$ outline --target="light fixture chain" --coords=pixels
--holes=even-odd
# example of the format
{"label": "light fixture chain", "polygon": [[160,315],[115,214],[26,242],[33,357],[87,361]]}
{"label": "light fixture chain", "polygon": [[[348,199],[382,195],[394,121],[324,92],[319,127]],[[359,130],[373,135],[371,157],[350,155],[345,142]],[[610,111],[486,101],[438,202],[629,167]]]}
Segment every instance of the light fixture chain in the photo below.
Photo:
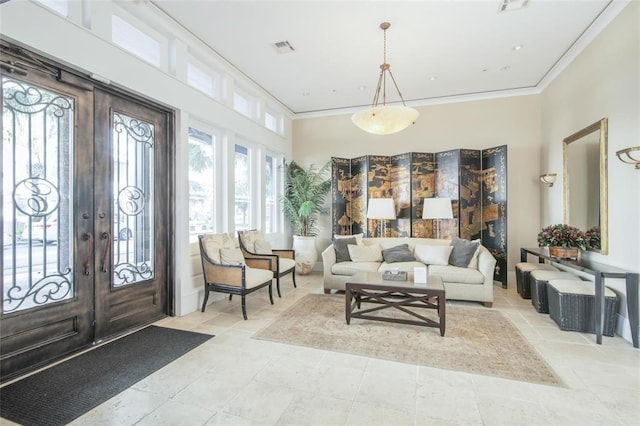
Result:
{"label": "light fixture chain", "polygon": [[386,29],[384,29],[383,32],[383,64],[386,64],[387,62],[387,54],[386,47],[387,43],[386,38]]}

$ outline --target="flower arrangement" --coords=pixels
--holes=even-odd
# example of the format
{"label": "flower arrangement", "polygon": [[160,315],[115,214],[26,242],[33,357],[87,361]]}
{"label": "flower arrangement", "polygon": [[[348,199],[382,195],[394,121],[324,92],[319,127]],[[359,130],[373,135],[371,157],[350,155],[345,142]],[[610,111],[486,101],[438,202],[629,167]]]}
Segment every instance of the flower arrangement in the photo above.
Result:
{"label": "flower arrangement", "polygon": [[542,229],[537,238],[539,247],[547,247],[578,248],[585,250],[590,247],[590,237],[584,232],[575,227],[565,224],[554,224],[546,227]]}
{"label": "flower arrangement", "polygon": [[601,235],[599,226],[595,226],[586,231],[586,236],[588,243],[589,248],[597,249],[601,249]]}

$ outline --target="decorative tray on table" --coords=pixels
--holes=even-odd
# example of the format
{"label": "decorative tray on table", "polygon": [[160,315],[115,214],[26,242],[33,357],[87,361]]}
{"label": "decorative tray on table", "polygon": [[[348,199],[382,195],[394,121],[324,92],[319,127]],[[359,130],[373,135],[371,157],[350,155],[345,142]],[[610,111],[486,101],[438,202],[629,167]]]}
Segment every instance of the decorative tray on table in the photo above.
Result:
{"label": "decorative tray on table", "polygon": [[406,281],[408,277],[408,273],[405,271],[394,272],[392,271],[384,271],[382,275],[383,280],[398,281]]}

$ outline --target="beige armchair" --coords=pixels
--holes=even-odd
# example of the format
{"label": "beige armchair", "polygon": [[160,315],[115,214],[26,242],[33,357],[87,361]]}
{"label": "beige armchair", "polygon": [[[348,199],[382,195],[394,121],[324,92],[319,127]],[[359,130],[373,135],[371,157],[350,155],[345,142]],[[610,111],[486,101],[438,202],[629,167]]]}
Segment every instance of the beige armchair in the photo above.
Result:
{"label": "beige armchair", "polygon": [[270,302],[273,306],[272,287],[273,276],[271,272],[273,260],[268,258],[252,260],[253,267],[244,263],[240,249],[235,247],[235,242],[230,243],[226,242],[231,237],[227,234],[207,234],[199,236],[199,245],[203,269],[205,292],[202,308],[204,313],[210,292],[217,292],[229,294],[229,301],[234,294],[241,296],[241,302],[243,318],[247,320],[246,305],[246,295],[268,286]]}
{"label": "beige armchair", "polygon": [[298,288],[295,281],[295,251],[287,249],[272,249],[261,231],[253,230],[246,230],[244,231],[238,231],[238,238],[239,244],[247,264],[257,268],[264,267],[265,263],[256,264],[252,263],[257,260],[263,260],[268,259],[272,261],[269,268],[273,273],[273,277],[276,278],[276,284],[278,297],[281,297],[280,286],[280,278],[291,273],[294,288]]}

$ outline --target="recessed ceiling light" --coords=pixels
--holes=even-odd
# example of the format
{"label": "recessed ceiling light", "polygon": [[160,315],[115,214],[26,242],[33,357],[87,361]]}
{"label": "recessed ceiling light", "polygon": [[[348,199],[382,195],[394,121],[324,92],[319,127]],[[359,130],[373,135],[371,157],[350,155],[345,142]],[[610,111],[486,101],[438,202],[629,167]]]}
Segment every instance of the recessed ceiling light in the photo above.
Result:
{"label": "recessed ceiling light", "polygon": [[435,76],[431,76],[427,78],[429,79],[427,80],[432,81],[434,81],[439,77]]}
{"label": "recessed ceiling light", "polygon": [[523,47],[523,45],[516,45],[511,48],[515,51],[518,51],[522,49]]}
{"label": "recessed ceiling light", "polygon": [[302,91],[302,96],[305,97],[309,97],[311,95],[310,92],[306,91],[304,91],[303,93]]}
{"label": "recessed ceiling light", "polygon": [[523,8],[527,6],[529,0],[501,0],[498,13],[499,12],[504,12],[518,10]]}
{"label": "recessed ceiling light", "polygon": [[507,65],[502,67],[501,66],[500,71],[506,71],[510,69],[512,67],[508,65]]}
{"label": "recessed ceiling light", "polygon": [[360,91],[364,91],[366,90],[366,86],[364,85],[362,85],[357,88]]}
{"label": "recessed ceiling light", "polygon": [[282,41],[278,42],[272,44],[273,47],[279,55],[280,54],[284,54],[293,52],[295,50],[291,44],[287,41]]}

